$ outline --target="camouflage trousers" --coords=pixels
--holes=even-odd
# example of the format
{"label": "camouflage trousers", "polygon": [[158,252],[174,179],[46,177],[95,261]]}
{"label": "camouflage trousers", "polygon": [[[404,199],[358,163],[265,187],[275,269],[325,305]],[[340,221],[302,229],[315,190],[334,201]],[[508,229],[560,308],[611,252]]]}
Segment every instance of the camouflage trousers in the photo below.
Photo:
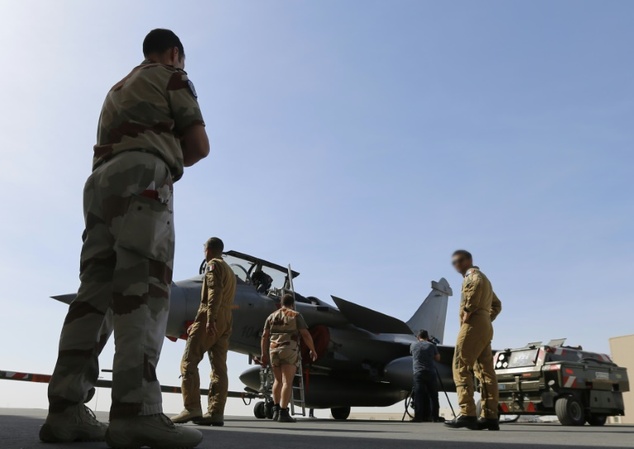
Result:
{"label": "camouflage trousers", "polygon": [[84,191],[84,207],[85,227],[80,266],[80,286],[77,296],[70,306],[62,328],[57,361],[48,391],[50,413],[62,412],[66,407],[90,401],[99,373],[98,357],[113,331],[115,340],[112,395],[111,420],[132,416],[162,413],[162,399],[156,369],[164,339],[168,313],[174,249],[172,178],[169,170],[163,161],[152,155],[139,152],[130,152],[119,155],[96,169],[87,180]]}
{"label": "camouflage trousers", "polygon": [[213,416],[223,416],[228,394],[228,374],[226,361],[231,333],[231,313],[224,322],[217,322],[217,332],[213,335],[207,333],[204,323],[196,322],[191,326],[181,364],[182,384],[181,389],[185,408],[189,410],[200,410],[200,380],[198,366],[206,352],[208,355],[212,368],[208,399],[208,411]]}
{"label": "camouflage trousers", "polygon": [[456,387],[461,414],[468,416],[477,416],[474,398],[474,373],[480,382],[482,390],[481,395],[482,417],[494,419],[498,417],[498,402],[499,396],[497,380],[493,364],[493,355],[490,342],[493,336],[493,330],[489,316],[484,311],[480,311],[470,317],[469,322],[461,325],[455,349],[453,363],[453,376]]}
{"label": "camouflage trousers", "polygon": [[[299,358],[299,348],[297,342],[291,341],[284,344],[269,349],[270,363],[272,367],[280,367],[283,365],[297,365]],[[277,343],[272,343],[271,346],[275,345]]]}

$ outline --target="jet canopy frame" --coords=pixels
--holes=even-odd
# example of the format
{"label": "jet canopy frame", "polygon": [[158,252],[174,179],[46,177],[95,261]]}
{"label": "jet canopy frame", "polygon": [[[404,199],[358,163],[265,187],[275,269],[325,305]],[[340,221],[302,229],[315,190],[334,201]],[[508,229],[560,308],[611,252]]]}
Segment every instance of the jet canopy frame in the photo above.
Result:
{"label": "jet canopy frame", "polygon": [[254,286],[259,293],[269,296],[279,297],[286,291],[292,290],[292,280],[297,277],[299,273],[277,264],[251,255],[232,250],[223,253],[223,256],[229,264],[240,281]]}

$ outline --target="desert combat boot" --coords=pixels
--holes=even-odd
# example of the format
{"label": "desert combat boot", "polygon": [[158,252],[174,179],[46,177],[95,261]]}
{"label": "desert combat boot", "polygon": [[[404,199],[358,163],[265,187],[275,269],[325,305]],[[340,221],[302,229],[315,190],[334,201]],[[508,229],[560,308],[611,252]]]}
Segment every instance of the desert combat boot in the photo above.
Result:
{"label": "desert combat boot", "polygon": [[283,423],[294,423],[297,421],[291,416],[290,415],[289,410],[287,407],[286,409],[280,408],[279,416],[277,421]]}
{"label": "desert combat boot", "polygon": [[99,422],[92,411],[83,404],[68,407],[62,413],[49,413],[45,422],[40,430],[39,437],[42,442],[49,443],[61,443],[77,441],[104,441],[107,428],[107,424]]}
{"label": "desert combat boot", "polygon": [[178,415],[170,418],[173,423],[178,424],[182,424],[190,422],[199,420],[203,416],[202,409],[192,410],[186,408]]}
{"label": "desert combat boot", "polygon": [[112,420],[106,434],[106,442],[111,449],[139,449],[146,446],[156,449],[194,449],[203,439],[202,433],[197,430],[183,426],[177,426],[166,416],[161,414],[141,415],[123,419]]}
{"label": "desert combat boot", "polygon": [[224,426],[224,415],[213,415],[210,413],[205,413],[202,417],[195,420],[194,421],[195,424],[202,425],[219,427]]}

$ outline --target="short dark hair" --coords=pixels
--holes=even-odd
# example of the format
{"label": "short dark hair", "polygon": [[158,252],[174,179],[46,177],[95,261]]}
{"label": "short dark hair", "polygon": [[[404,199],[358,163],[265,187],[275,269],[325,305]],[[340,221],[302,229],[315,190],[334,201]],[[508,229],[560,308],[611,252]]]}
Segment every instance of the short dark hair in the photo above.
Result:
{"label": "short dark hair", "polygon": [[429,339],[429,334],[427,330],[420,330],[417,335],[419,339],[421,339],[425,340]]}
{"label": "short dark hair", "polygon": [[146,36],[143,42],[143,53],[146,57],[153,54],[160,54],[174,47],[178,48],[181,58],[185,57],[184,48],[178,36],[173,31],[166,29],[157,28],[149,32]]}
{"label": "short dark hair", "polygon": [[287,293],[288,294],[284,294],[281,300],[281,302],[282,306],[287,307],[291,307],[295,304],[295,300],[293,294]]}
{"label": "short dark hair", "polygon": [[458,256],[463,257],[469,260],[473,260],[472,254],[468,251],[463,249],[460,249],[453,252],[452,257]]}
{"label": "short dark hair", "polygon": [[222,240],[220,238],[216,237],[211,237],[213,238],[208,239],[205,244],[205,249],[210,250],[214,253],[222,253],[224,249],[224,244]]}

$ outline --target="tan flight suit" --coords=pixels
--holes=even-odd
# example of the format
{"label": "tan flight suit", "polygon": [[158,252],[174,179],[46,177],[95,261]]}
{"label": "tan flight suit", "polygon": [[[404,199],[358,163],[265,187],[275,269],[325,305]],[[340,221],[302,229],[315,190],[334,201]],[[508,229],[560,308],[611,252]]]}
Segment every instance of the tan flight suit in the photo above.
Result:
{"label": "tan flight suit", "polygon": [[470,316],[467,323],[462,323],[458,334],[453,363],[453,376],[456,386],[459,404],[461,408],[461,414],[467,416],[476,416],[476,408],[474,400],[474,387],[473,372],[478,377],[482,386],[482,417],[492,419],[498,418],[498,389],[497,380],[494,370],[491,343],[493,336],[492,322],[502,310],[502,304],[493,291],[490,281],[477,267],[473,267],[467,271],[463,281],[460,314],[461,320],[463,312],[469,312]]}
{"label": "tan flight suit", "polygon": [[[185,409],[192,411],[200,409],[200,383],[198,365],[206,352],[208,352],[212,368],[211,381],[209,392],[208,412],[213,416],[223,416],[228,392],[228,379],[226,361],[232,327],[232,308],[236,290],[236,277],[230,266],[223,259],[213,259],[208,264],[208,271],[204,274],[201,296],[201,302],[196,318],[190,329],[181,365],[182,383],[182,391]],[[216,324],[216,331],[214,335],[210,335],[205,328],[208,322]]]}
{"label": "tan flight suit", "polygon": [[300,313],[289,308],[282,307],[268,317],[265,323],[265,330],[270,331],[270,342],[269,353],[271,366],[275,367],[279,367],[283,365],[296,365],[299,357],[299,331],[307,328],[305,321]]}

